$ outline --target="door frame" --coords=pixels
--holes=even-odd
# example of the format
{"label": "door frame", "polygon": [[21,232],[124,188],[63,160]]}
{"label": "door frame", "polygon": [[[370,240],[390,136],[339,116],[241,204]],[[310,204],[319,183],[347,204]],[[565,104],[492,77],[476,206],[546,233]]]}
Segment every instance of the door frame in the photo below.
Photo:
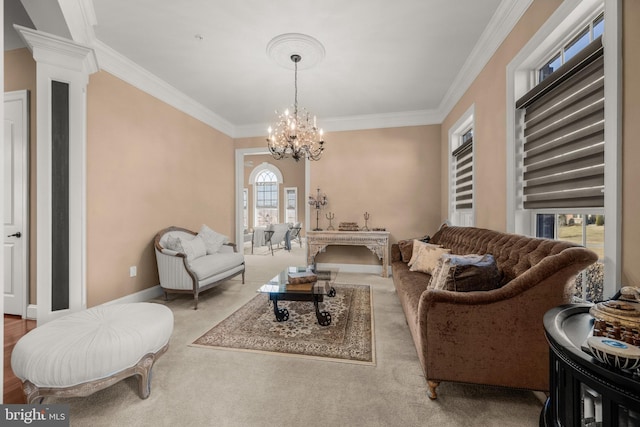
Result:
{"label": "door frame", "polygon": [[30,147],[30,94],[28,90],[19,90],[17,91],[4,92],[4,102],[11,102],[20,101],[22,104],[22,110],[24,119],[22,125],[22,132],[25,137],[25,142],[20,156],[22,160],[23,199],[22,208],[22,243],[22,284],[23,288],[21,310],[21,317],[26,319],[28,312],[28,307],[30,296],[30,208]]}
{"label": "door frame", "polygon": [[[253,148],[236,148],[235,153],[235,240],[240,248],[244,241],[243,228],[243,203],[244,175],[244,165],[245,155],[269,154],[268,148],[255,147]],[[310,186],[310,161],[305,158],[305,181],[304,190],[306,195]],[[305,203],[305,217],[304,224],[305,230],[309,230],[309,226],[310,210],[309,205]]]}

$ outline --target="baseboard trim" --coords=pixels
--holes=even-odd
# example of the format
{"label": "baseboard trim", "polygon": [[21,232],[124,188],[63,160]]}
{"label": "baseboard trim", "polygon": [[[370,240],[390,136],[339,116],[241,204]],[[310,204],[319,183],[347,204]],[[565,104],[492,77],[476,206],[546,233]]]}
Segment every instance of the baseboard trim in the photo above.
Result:
{"label": "baseboard trim", "polygon": [[[162,288],[158,285],[114,300],[101,304],[102,305],[107,305],[127,303],[144,302],[160,296],[163,294]],[[37,305],[31,304],[27,306],[27,319],[37,320]]]}
{"label": "baseboard trim", "polygon": [[33,304],[29,304],[27,308],[27,313],[26,315],[27,319],[36,320],[37,318],[37,305]]}
{"label": "baseboard trim", "polygon": [[149,288],[143,290],[120,298],[107,302],[101,305],[107,305],[128,303],[143,302],[156,298],[162,295],[163,291],[160,285],[156,285],[156,286]]}
{"label": "baseboard trim", "polygon": [[327,263],[318,263],[316,266],[317,269],[338,269],[342,272],[351,273],[362,273],[375,274],[379,275],[382,274],[382,266],[378,265],[366,264],[349,264]]}
{"label": "baseboard trim", "polygon": [[[323,268],[328,269],[334,268],[347,273],[363,273],[380,275],[382,272],[382,266],[378,265],[356,264],[319,263],[318,263],[316,268],[323,269]],[[145,302],[162,295],[163,291],[160,285],[159,285],[107,302],[101,305],[107,305],[140,302]],[[27,309],[27,319],[37,319],[37,305],[30,304]],[[389,269],[389,273],[391,276],[391,266]]]}

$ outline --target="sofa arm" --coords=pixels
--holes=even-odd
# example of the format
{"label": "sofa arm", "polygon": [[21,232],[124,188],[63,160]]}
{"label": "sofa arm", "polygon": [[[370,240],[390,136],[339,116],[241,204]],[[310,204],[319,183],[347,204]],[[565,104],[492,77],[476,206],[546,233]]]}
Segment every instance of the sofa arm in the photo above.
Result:
{"label": "sofa arm", "polygon": [[186,256],[181,253],[177,253],[174,255],[166,253],[166,250],[161,252],[156,249],[156,255],[159,278],[161,287],[169,289],[180,289],[189,290],[194,289],[194,279],[189,273],[185,264]]}
{"label": "sofa arm", "polygon": [[391,262],[395,262],[400,261],[402,260],[400,251],[399,246],[396,242],[391,245],[391,254],[390,252],[391,258]]}
{"label": "sofa arm", "polygon": [[583,248],[571,248],[547,257],[501,288],[492,291],[458,292],[439,290],[427,290],[422,293],[418,307],[419,348],[422,348],[423,364],[428,381],[456,381],[498,385],[538,390],[548,390],[548,349],[542,323],[544,314],[551,308],[570,302],[575,275],[598,258],[594,253]]}
{"label": "sofa arm", "polygon": [[163,254],[173,256],[179,256],[180,252],[164,248],[161,251]]}
{"label": "sofa arm", "polygon": [[219,251],[220,252],[238,252],[237,245],[234,243],[225,243],[221,248]]}

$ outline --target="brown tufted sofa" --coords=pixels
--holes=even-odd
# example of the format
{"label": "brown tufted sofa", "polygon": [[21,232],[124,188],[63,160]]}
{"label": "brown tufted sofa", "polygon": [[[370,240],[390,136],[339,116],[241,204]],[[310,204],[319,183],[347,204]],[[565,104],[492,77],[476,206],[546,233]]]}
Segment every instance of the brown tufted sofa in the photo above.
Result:
{"label": "brown tufted sofa", "polygon": [[426,289],[430,279],[428,274],[410,271],[408,265],[402,260],[398,244],[392,244],[391,255],[393,280],[408,323],[429,388],[429,398],[436,399],[436,388],[441,381],[449,381],[500,386],[543,391],[549,390],[548,349],[543,330],[543,314],[553,307],[571,302],[575,275],[598,259],[593,251],[569,242],[541,239],[477,228],[444,226],[429,241],[450,249],[453,254],[493,254],[501,276],[500,288],[488,291],[456,292],[444,290]]}

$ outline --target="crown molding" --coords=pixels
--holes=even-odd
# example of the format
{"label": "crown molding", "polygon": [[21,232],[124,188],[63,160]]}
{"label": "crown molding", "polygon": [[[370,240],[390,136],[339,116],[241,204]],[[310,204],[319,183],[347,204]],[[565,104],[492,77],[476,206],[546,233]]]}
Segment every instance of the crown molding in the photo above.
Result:
{"label": "crown molding", "polygon": [[326,118],[322,119],[323,128],[328,131],[344,131],[366,129],[389,128],[440,124],[439,113],[434,110],[416,110],[414,111],[409,111],[367,115]]}
{"label": "crown molding", "polygon": [[190,97],[97,39],[93,27],[98,24],[92,0],[59,0],[62,11],[72,36],[75,40],[79,40],[92,47],[95,51],[100,68],[137,88],[216,129],[232,138],[235,130],[233,125]]}
{"label": "crown molding", "polygon": [[[267,125],[263,123],[239,126],[234,125],[169,84],[111,48],[96,38],[93,28],[97,23],[92,0],[58,0],[73,37],[94,48],[101,68],[128,83],[233,138],[252,137],[265,135]],[[483,32],[471,53],[449,88],[437,109],[401,112],[382,114],[324,118],[322,122],[324,131],[342,131],[440,124],[455,106],[534,0],[502,0],[487,27]]]}
{"label": "crown molding", "polygon": [[466,92],[488,62],[534,0],[521,0],[517,1],[507,0],[502,0],[496,11],[475,46],[446,93],[438,108],[442,122]]}
{"label": "crown molding", "polygon": [[216,129],[230,137],[234,137],[234,126],[201,104],[150,72],[117,52],[99,40],[94,39],[92,43],[95,49],[101,68],[122,80],[168,104]]}
{"label": "crown molding", "polygon": [[[325,132],[331,132],[402,127],[441,124],[440,113],[434,110],[418,110],[413,111],[379,114],[351,116],[328,118],[322,118],[320,125]],[[234,138],[244,138],[260,136],[266,136],[268,124],[264,123],[235,127]]]}
{"label": "crown molding", "polygon": [[97,18],[92,0],[58,0],[59,6],[61,10],[72,38],[75,41],[90,45],[96,38],[93,26],[97,25]]}

